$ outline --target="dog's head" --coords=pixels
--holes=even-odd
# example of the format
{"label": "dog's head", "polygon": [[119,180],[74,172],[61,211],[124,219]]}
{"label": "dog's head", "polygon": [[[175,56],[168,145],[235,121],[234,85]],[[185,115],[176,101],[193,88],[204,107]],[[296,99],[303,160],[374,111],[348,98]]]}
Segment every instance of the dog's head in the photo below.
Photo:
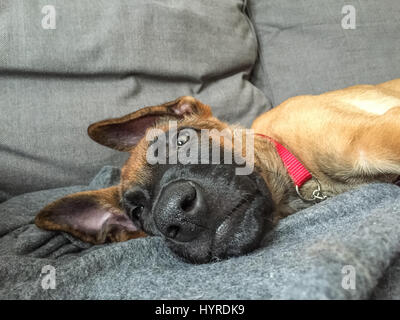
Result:
{"label": "dog's head", "polygon": [[[147,234],[162,236],[174,253],[192,262],[201,263],[247,253],[258,247],[264,235],[272,228],[274,206],[270,192],[261,174],[257,159],[249,156],[255,150],[245,148],[252,137],[242,130],[235,136],[243,138],[240,144],[234,142],[231,127],[212,116],[210,107],[191,97],[183,97],[165,104],[146,108],[120,118],[101,121],[90,126],[88,130],[90,137],[99,143],[117,150],[130,152],[130,157],[122,169],[120,185],[105,189],[83,192],[65,197],[50,204],[39,213],[35,221],[38,226],[46,229],[67,231],[87,242],[100,243],[108,241],[122,241]],[[247,166],[254,170],[239,174],[239,170]]]}

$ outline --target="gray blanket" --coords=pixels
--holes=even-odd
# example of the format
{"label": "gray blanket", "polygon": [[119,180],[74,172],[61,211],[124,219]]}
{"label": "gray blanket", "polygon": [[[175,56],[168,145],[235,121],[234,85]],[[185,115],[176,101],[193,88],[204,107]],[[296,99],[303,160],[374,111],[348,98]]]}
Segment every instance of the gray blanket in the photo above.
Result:
{"label": "gray blanket", "polygon": [[19,196],[0,204],[0,298],[5,299],[232,299],[353,299],[372,298],[385,299],[400,298],[400,187],[387,184],[372,184],[334,198],[284,219],[266,239],[265,247],[245,256],[205,265],[193,265],[185,263],[171,254],[160,238],[152,237],[98,246],[93,246],[80,242],[66,234],[39,230],[32,222],[37,211],[47,203],[67,194],[88,189],[97,189],[115,184],[118,180],[120,170],[106,166],[95,178],[89,186],[80,186],[37,192]]}

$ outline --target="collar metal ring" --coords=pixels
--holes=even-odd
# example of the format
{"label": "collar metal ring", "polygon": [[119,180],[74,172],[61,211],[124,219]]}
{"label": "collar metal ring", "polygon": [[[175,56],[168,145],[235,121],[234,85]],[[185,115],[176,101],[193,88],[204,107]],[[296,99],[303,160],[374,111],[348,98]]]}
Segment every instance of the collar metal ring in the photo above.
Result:
{"label": "collar metal ring", "polygon": [[320,202],[328,198],[327,197],[323,192],[322,193],[320,181],[314,177],[311,178],[317,183],[317,187],[312,193],[312,198],[308,198],[304,197],[301,193],[298,185],[295,186],[296,192],[297,194],[303,201],[308,202]]}

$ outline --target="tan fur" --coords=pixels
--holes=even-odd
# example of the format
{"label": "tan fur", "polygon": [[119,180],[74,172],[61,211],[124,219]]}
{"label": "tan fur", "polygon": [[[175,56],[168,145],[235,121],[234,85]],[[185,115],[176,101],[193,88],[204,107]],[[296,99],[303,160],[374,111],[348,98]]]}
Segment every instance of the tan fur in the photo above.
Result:
{"label": "tan fur", "polygon": [[[351,189],[360,184],[374,181],[393,182],[400,173],[400,78],[376,86],[368,85],[361,85],[326,93],[316,96],[300,96],[289,99],[277,107],[257,118],[251,126],[255,131],[272,137],[289,149],[309,170],[322,184],[323,189],[327,194],[332,195]],[[310,192],[314,186],[312,181],[303,187],[306,194]]]}

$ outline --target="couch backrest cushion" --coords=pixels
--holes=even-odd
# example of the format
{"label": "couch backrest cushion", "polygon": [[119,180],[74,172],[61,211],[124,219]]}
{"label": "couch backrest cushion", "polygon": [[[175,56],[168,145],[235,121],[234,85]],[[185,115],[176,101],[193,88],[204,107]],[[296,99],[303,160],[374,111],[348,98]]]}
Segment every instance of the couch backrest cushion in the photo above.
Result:
{"label": "couch backrest cushion", "polygon": [[[14,194],[60,186],[83,184],[104,165],[121,165],[128,155],[99,146],[86,135],[88,124],[110,117],[117,117],[134,111],[140,107],[163,103],[182,95],[192,95],[212,106],[215,114],[223,120],[249,125],[256,115],[268,108],[264,95],[247,80],[257,57],[257,44],[255,35],[244,9],[243,0],[112,0],[79,0],[27,1],[3,0],[0,5],[0,190],[9,194]],[[51,23],[51,9],[44,7],[50,4],[56,10],[55,29],[46,29]]]}
{"label": "couch backrest cushion", "polygon": [[[289,0],[249,0],[249,12],[256,30],[260,46],[260,62],[255,73],[254,82],[261,87],[275,106],[290,97],[305,94],[316,94],[353,85],[365,83],[374,84],[400,77],[400,0],[334,0],[305,0],[301,1]],[[352,26],[355,16],[355,29],[345,29]]]}

